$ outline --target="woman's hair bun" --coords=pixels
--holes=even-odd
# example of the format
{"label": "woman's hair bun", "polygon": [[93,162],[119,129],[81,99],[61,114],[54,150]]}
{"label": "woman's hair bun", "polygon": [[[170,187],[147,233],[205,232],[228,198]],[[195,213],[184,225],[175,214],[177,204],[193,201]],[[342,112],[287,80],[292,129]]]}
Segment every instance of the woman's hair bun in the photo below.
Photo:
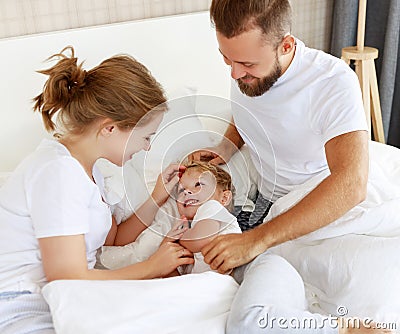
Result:
{"label": "woman's hair bun", "polygon": [[[73,46],[66,46],[61,52],[50,57],[46,60],[58,59],[58,62],[52,67],[48,69],[38,71],[38,72],[49,76],[44,86],[43,93],[37,96],[34,100],[35,104],[33,109],[41,112],[43,117],[45,126],[47,130],[55,130],[55,125],[52,119],[53,117],[59,110],[67,107],[75,97],[76,93],[84,88],[86,83],[86,71],[82,69],[82,63],[78,65],[78,60],[75,56]],[[69,57],[67,54],[69,52]]]}

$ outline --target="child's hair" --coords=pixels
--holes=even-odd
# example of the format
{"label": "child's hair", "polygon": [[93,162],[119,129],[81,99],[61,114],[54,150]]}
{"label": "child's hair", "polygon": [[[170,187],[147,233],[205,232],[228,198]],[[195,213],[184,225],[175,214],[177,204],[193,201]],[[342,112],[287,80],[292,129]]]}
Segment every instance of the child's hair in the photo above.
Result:
{"label": "child's hair", "polygon": [[227,208],[228,210],[232,212],[234,208],[233,200],[235,193],[235,189],[233,185],[231,175],[226,171],[222,168],[216,165],[214,165],[208,162],[196,161],[190,161],[183,165],[186,167],[185,172],[191,169],[195,169],[204,172],[211,172],[215,178],[217,186],[224,191],[227,190],[231,191],[232,195],[232,199]]}
{"label": "child's hair", "polygon": [[[97,66],[87,71],[82,68],[82,63],[78,64],[78,60],[74,55],[74,47],[68,46],[58,54],[51,56],[48,60],[55,58],[60,59],[53,67],[38,72],[49,76],[43,88],[43,92],[34,98],[34,110],[41,113],[46,130],[50,132],[59,131],[58,125],[65,132],[72,134],[81,134],[92,124],[96,121],[108,118],[120,128],[132,129],[146,115],[145,120],[140,122],[140,126],[148,123],[152,117],[153,112],[147,115],[150,110],[155,110],[155,113],[163,112],[167,110],[164,92],[161,86],[144,66],[128,55],[117,55],[105,60]],[[71,52],[70,56],[65,55],[66,50]],[[57,124],[52,120],[56,114]]]}

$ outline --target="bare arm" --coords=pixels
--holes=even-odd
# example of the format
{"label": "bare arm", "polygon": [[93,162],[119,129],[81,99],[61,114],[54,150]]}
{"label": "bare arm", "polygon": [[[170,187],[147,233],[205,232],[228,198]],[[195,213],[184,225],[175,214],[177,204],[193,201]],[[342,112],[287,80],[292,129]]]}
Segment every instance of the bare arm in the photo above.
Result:
{"label": "bare arm", "polygon": [[237,149],[239,149],[243,146],[244,142],[242,138],[237,130],[236,126],[232,117],[231,121],[228,126],[227,130],[225,131],[224,138],[228,139],[227,140],[235,145]]}
{"label": "bare arm", "polygon": [[295,206],[267,223],[241,235],[219,236],[201,250],[207,263],[211,264],[211,268],[223,272],[250,261],[267,249],[271,247],[307,234],[329,224],[342,216],[352,208],[365,199],[369,165],[368,152],[368,134],[364,131],[355,131],[331,139],[325,146],[326,155],[331,174]]}
{"label": "bare arm", "polygon": [[198,252],[216,236],[220,229],[220,222],[212,219],[205,219],[200,221],[192,228],[187,230],[182,236],[179,241],[180,244],[189,250],[194,253]]}
{"label": "bare arm", "polygon": [[88,269],[86,254],[85,240],[83,235],[74,235],[70,236],[62,236],[43,238],[39,239],[39,244],[41,252],[44,271],[49,282],[50,281],[60,279],[112,280],[119,279],[147,279],[166,276],[180,265],[193,263],[193,259],[189,257],[192,254],[177,243],[167,243],[161,246],[158,251],[146,261],[115,270],[106,270]]}
{"label": "bare arm", "polygon": [[116,231],[113,245],[118,246],[122,246],[132,242],[136,240],[139,235],[152,223],[159,209],[159,207],[151,195],[135,212],[125,221],[119,224]]}

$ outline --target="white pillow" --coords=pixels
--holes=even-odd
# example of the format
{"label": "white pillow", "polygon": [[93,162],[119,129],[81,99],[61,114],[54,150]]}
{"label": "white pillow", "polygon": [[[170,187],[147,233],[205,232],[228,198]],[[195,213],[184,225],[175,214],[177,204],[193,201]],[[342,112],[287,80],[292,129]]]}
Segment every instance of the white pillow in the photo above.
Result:
{"label": "white pillow", "polygon": [[[169,164],[182,162],[188,154],[194,151],[208,146],[212,146],[212,142],[209,135],[209,131],[203,128],[203,125],[195,111],[196,101],[196,95],[186,95],[168,101],[169,111],[165,113],[164,118],[157,132],[152,139],[150,151],[144,151],[134,155],[134,156],[125,166],[131,165],[143,178],[148,188],[149,195],[154,188],[158,176]],[[126,176],[125,180],[129,178],[129,173],[124,173]]]}
{"label": "white pillow", "polygon": [[143,334],[164,333],[186,333],[199,334],[203,333],[218,334],[224,334],[227,316],[238,285],[231,276],[209,272],[199,274],[194,274],[164,279],[127,281],[104,281],[66,280],[54,281],[46,285],[42,290],[44,298],[50,307],[56,332],[60,334],[137,333]]}
{"label": "white pillow", "polygon": [[10,175],[12,173],[0,173],[0,187],[5,183],[7,179]]}

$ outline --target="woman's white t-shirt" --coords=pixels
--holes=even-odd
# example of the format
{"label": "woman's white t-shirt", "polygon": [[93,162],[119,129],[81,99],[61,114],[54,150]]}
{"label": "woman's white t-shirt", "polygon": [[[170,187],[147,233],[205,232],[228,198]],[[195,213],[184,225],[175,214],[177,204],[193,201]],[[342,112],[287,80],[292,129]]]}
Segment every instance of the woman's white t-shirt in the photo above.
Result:
{"label": "woman's white t-shirt", "polygon": [[97,249],[103,245],[111,225],[111,213],[109,207],[102,198],[103,179],[96,169],[92,172],[97,185],[92,181],[77,160],[73,158],[65,146],[54,140],[42,140],[38,148],[21,163],[0,190],[0,292],[9,291],[24,291],[39,292],[41,287],[47,282],[43,269],[38,241],[39,238],[84,234],[85,238],[88,267],[93,269]]}

